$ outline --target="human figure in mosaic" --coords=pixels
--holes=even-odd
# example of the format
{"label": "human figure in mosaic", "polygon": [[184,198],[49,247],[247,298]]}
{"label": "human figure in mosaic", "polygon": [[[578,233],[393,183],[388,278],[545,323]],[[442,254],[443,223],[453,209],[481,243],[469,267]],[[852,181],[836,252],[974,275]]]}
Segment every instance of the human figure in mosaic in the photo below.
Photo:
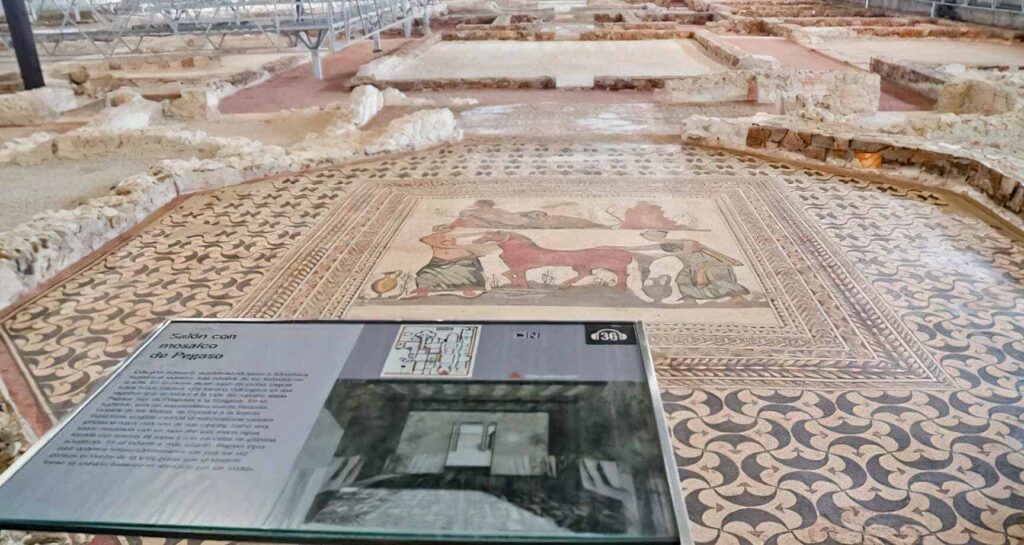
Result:
{"label": "human figure in mosaic", "polygon": [[[618,228],[626,230],[645,229],[659,229],[663,230],[680,229],[688,229],[692,228],[693,219],[686,215],[681,215],[675,218],[669,218],[662,207],[649,201],[637,201],[634,205],[621,211],[621,218],[613,206],[606,210],[607,214],[617,219],[619,223]],[[681,224],[679,220],[683,220]]]}
{"label": "human figure in mosaic", "polygon": [[513,212],[497,207],[493,200],[482,199],[475,202],[469,207],[459,212],[459,216],[450,225],[454,227],[550,229],[585,228],[601,228],[606,226],[593,222],[587,219],[565,215],[551,214],[541,210],[531,210],[520,212]]}
{"label": "human figure in mosaic", "polygon": [[417,271],[415,279],[416,288],[409,294],[412,298],[441,293],[454,293],[467,297],[476,297],[486,290],[486,282],[479,257],[494,247],[487,244],[459,244],[459,238],[454,234],[455,228],[448,225],[437,225],[432,228],[432,233],[418,240],[432,249],[432,259]]}
{"label": "human figure in mosaic", "polygon": [[649,230],[641,233],[641,237],[656,244],[628,248],[632,251],[643,252],[661,251],[678,259],[682,266],[674,280],[679,293],[661,302],[668,304],[728,298],[731,303],[745,303],[749,290],[738,282],[733,268],[744,264],[693,239],[670,239],[666,230]]}

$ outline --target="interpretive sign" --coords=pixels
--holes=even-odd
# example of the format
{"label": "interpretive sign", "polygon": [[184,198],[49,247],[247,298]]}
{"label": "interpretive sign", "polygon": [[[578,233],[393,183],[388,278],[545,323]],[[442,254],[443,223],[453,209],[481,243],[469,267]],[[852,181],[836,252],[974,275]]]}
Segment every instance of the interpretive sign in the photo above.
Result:
{"label": "interpretive sign", "polygon": [[162,325],[93,395],[0,478],[0,528],[281,541],[445,541],[690,543],[671,449],[640,324],[493,322],[477,323],[297,322],[175,320]]}

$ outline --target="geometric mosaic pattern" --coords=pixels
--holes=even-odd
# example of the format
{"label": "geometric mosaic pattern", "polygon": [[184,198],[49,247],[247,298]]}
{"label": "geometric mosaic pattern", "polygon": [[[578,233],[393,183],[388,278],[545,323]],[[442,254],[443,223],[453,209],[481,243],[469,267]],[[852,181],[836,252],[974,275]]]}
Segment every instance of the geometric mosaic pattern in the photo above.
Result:
{"label": "geometric mosaic pattern", "polygon": [[[777,331],[725,324],[700,332],[701,324],[671,312],[651,322],[653,348],[695,541],[702,543],[1021,543],[1024,534],[1024,245],[967,212],[957,199],[923,191],[878,185],[705,150],[641,144],[546,144],[501,142],[465,144],[336,170],[259,182],[193,197],[90,266],[13,311],[0,322],[0,331],[42,399],[56,416],[66,411],[152,327],[168,316],[248,316],[335,317],[348,313],[421,311],[429,302],[379,306],[364,297],[376,263],[395,258],[403,226],[414,220],[418,202],[489,198],[512,211],[520,198],[609,198],[708,199],[722,204],[742,254],[779,312]],[[601,309],[559,309],[564,318],[600,318]],[[785,335],[794,346],[772,347],[766,344]],[[754,366],[751,354],[767,354]]]}

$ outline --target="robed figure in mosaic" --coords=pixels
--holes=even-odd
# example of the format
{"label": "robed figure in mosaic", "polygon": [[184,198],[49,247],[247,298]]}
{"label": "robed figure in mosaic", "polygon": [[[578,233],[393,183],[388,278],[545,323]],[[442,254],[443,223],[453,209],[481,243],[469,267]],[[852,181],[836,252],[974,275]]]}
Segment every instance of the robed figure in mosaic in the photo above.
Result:
{"label": "robed figure in mosaic", "polygon": [[490,245],[464,245],[459,243],[459,237],[453,234],[454,228],[448,225],[435,225],[432,233],[419,239],[424,244],[430,247],[432,254],[431,260],[417,271],[415,279],[416,288],[410,295],[415,296],[422,296],[438,292],[460,292],[464,296],[470,297],[478,295],[487,287],[479,257],[487,250],[494,247]]}
{"label": "robed figure in mosaic", "polygon": [[692,239],[670,239],[666,230],[650,230],[642,232],[640,237],[657,243],[628,248],[636,252],[661,252],[677,258],[682,265],[674,280],[680,294],[673,300],[663,300],[668,303],[726,298],[737,303],[745,301],[745,296],[749,295],[749,290],[738,282],[734,268],[743,264],[739,261]]}

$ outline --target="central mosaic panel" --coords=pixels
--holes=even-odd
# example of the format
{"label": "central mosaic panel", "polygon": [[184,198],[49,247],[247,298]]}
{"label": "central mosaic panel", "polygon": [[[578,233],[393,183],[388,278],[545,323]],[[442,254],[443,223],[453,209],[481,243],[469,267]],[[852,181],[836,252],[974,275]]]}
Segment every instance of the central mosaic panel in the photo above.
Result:
{"label": "central mosaic panel", "polygon": [[617,320],[644,320],[649,326],[661,376],[669,384],[711,383],[788,387],[947,387],[948,378],[876,293],[772,183],[726,178],[688,182],[647,179],[611,196],[590,194],[583,183],[535,179],[518,185],[513,194],[502,185],[453,183],[426,188],[388,180],[358,186],[249,296],[239,315],[316,318],[339,316],[366,319],[563,319],[583,317]]}

